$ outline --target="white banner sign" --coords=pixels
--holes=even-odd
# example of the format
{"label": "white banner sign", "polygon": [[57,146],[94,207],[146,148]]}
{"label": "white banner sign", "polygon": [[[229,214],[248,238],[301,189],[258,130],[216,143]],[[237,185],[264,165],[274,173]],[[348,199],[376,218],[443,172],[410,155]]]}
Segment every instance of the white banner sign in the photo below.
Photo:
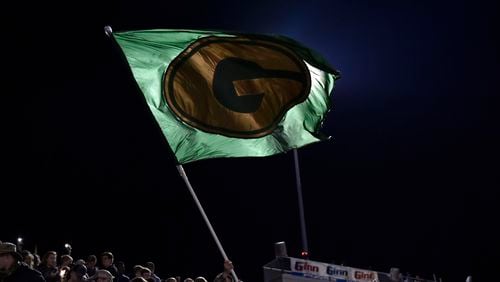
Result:
{"label": "white banner sign", "polygon": [[335,279],[335,281],[340,282],[379,282],[377,272],[349,267],[339,266],[337,265],[311,261],[294,258],[290,258],[290,267],[292,273],[315,278],[329,280]]}

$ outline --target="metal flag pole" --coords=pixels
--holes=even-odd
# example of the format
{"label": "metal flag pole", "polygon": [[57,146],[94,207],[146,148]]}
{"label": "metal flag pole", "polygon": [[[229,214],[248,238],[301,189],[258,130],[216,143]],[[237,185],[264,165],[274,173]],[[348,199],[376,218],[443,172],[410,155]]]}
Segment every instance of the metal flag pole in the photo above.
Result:
{"label": "metal flag pole", "polygon": [[[198,198],[195,193],[185,172],[182,165],[181,166],[180,164],[176,166],[187,187],[193,198],[203,218],[209,229],[209,230],[213,237],[225,261],[229,260],[211,224]],[[240,281],[239,280],[234,270],[235,269],[231,269],[231,273],[234,277],[236,281]]]}
{"label": "metal flag pole", "polygon": [[[223,257],[224,261],[228,261],[229,260],[210,222],[199,200],[195,193],[185,172],[182,166],[179,164],[176,166],[178,170],[194,200],[203,218],[209,229],[209,230],[213,237]],[[105,26],[104,29],[105,33],[108,37],[112,38],[113,31],[111,26]],[[231,269],[231,273],[237,282],[240,281],[235,273],[234,269]]]}
{"label": "metal flag pole", "polygon": [[294,156],[295,170],[298,201],[299,207],[300,222],[302,241],[302,249],[301,256],[304,258],[308,258],[309,254],[308,249],[306,229],[306,225],[305,221],[303,201],[302,193],[302,189],[300,175],[299,161],[297,149],[293,149]]}

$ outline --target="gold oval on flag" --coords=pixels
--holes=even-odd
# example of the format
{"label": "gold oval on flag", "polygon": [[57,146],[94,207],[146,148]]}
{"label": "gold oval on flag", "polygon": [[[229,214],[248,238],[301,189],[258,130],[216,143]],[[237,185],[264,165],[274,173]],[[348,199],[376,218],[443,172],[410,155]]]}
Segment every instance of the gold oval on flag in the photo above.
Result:
{"label": "gold oval on flag", "polygon": [[302,59],[287,47],[267,38],[227,37],[210,36],[197,40],[171,62],[164,76],[164,95],[171,110],[184,122],[198,129],[231,137],[244,138],[254,138],[263,136],[271,133],[289,109],[305,100],[310,90],[310,76],[309,71]]}

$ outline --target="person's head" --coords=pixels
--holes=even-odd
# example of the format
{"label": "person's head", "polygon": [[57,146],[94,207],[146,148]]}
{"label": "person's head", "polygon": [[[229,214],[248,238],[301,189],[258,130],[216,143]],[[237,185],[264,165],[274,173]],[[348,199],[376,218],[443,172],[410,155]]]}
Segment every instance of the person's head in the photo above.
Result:
{"label": "person's head", "polygon": [[49,251],[45,253],[42,259],[42,264],[49,267],[56,267],[57,265],[57,253],[54,251]]}
{"label": "person's head", "polygon": [[146,267],[151,270],[152,273],[156,272],[155,271],[155,264],[152,262],[146,262],[145,267]]}
{"label": "person's head", "polygon": [[134,278],[129,281],[131,282],[148,282],[147,280],[141,277],[134,277]]}
{"label": "person's head", "polygon": [[33,254],[34,259],[33,261],[34,267],[38,267],[40,265],[41,261],[40,257],[39,255],[35,253],[36,254]]}
{"label": "person's head", "polygon": [[30,252],[25,250],[25,251],[22,252],[23,262],[27,264],[29,266],[27,267],[33,268],[34,266],[34,256]]}
{"label": "person's head", "polygon": [[122,261],[118,261],[116,264],[116,265],[118,272],[118,273],[122,274],[126,272],[125,263]]}
{"label": "person's head", "polygon": [[146,279],[151,278],[152,273],[150,269],[145,267],[142,267],[141,272],[141,277],[142,277]]}
{"label": "person's head", "polygon": [[83,259],[79,259],[73,264],[78,265],[85,265],[85,261]]}
{"label": "person's head", "polygon": [[21,256],[16,250],[16,245],[8,242],[1,243],[0,241],[0,270],[7,270],[13,267],[17,262],[22,261],[22,257]]}
{"label": "person's head", "polygon": [[97,257],[94,255],[89,255],[87,259],[86,264],[87,268],[94,268],[97,262]]}
{"label": "person's head", "polygon": [[200,277],[198,277],[193,281],[196,282],[208,282],[204,277],[198,276]]}
{"label": "person's head", "polygon": [[68,266],[70,266],[73,262],[73,258],[69,255],[62,255],[61,258],[61,267]]}
{"label": "person's head", "polygon": [[177,279],[174,277],[169,277],[169,278],[164,281],[166,282],[177,282]]}
{"label": "person's head", "polygon": [[141,265],[135,265],[133,268],[133,272],[135,277],[142,277],[141,273],[143,268]]}
{"label": "person's head", "polygon": [[188,278],[184,279],[184,282],[193,282],[195,281],[191,278]]}
{"label": "person's head", "polygon": [[70,280],[73,281],[82,281],[84,277],[87,273],[87,268],[82,264],[77,264],[73,266],[70,271]]}
{"label": "person's head", "polygon": [[106,270],[97,270],[94,276],[91,277],[90,280],[94,280],[96,282],[112,282],[113,278],[114,278],[110,272]]}
{"label": "person's head", "polygon": [[114,257],[112,253],[110,252],[105,252],[101,254],[101,262],[103,266],[104,267],[106,268],[112,265],[113,263]]}

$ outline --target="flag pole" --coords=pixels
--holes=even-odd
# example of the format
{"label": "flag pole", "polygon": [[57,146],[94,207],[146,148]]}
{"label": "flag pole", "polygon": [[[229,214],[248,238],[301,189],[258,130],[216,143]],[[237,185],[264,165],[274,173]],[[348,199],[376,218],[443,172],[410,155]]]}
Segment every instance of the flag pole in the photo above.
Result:
{"label": "flag pole", "polygon": [[306,225],[305,221],[303,201],[302,192],[302,188],[300,174],[299,162],[298,153],[297,149],[293,149],[295,169],[296,180],[297,192],[299,208],[300,221],[302,245],[302,249],[301,256],[304,258],[308,258],[309,254],[308,249],[306,229]]}
{"label": "flag pole", "polygon": [[[186,174],[181,164],[179,164],[176,166],[178,170],[180,175],[183,179],[196,204],[212,235],[225,261],[229,260],[223,248],[221,243],[216,234],[203,208],[197,196],[194,191]],[[237,282],[239,281],[239,280],[234,270],[235,269],[231,269],[231,272]]]}
{"label": "flag pole", "polygon": [[[185,172],[181,164],[176,165],[180,175],[183,179],[197,206],[215,241],[223,257],[224,261],[229,260],[210,222],[199,200],[195,193]],[[104,29],[105,34],[109,37],[112,38],[113,31],[111,26],[105,26]],[[239,280],[234,270],[235,269],[231,269],[231,273],[237,282],[240,281]]]}

